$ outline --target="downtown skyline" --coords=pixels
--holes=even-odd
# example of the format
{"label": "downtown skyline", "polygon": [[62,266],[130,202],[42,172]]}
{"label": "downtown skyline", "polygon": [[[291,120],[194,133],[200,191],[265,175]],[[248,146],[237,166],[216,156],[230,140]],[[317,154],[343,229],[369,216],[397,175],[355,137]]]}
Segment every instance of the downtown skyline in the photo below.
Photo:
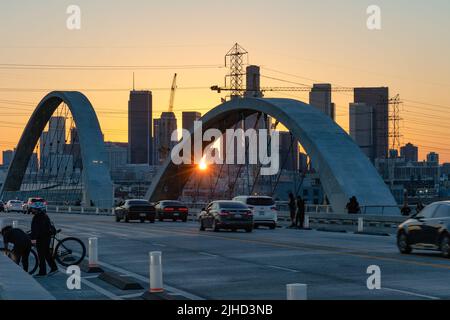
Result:
{"label": "downtown skyline", "polygon": [[[237,2],[231,1],[227,5],[197,1],[169,5],[157,1],[150,3],[136,0],[133,6],[96,1],[94,5],[86,1],[78,1],[82,14],[81,30],[71,31],[65,27],[67,1],[53,2],[41,6],[29,1],[27,5],[1,4],[0,18],[0,112],[2,132],[0,140],[0,151],[14,148],[34,108],[49,90],[80,89],[91,101],[97,113],[107,141],[127,141],[127,103],[134,71],[136,80],[136,89],[147,89],[153,92],[153,118],[157,118],[168,108],[171,78],[176,71],[180,76],[175,102],[175,113],[181,128],[181,111],[198,111],[204,114],[220,103],[220,95],[209,90],[210,85],[223,85],[224,77],[228,70],[223,66],[223,56],[236,40],[249,51],[249,63],[261,65],[261,86],[299,86],[325,82],[345,87],[388,86],[392,97],[398,93],[403,102],[401,116],[404,120],[401,127],[402,145],[411,142],[419,147],[419,159],[424,159],[427,153],[434,151],[441,155],[442,162],[450,162],[448,116],[446,110],[450,103],[446,88],[450,85],[450,62],[445,58],[450,52],[450,44],[441,41],[450,24],[442,18],[450,7],[447,2],[437,0],[432,12],[426,5],[417,1],[378,2],[382,10],[383,25],[380,31],[371,31],[366,28],[366,9],[369,2],[353,0],[351,5],[339,5],[329,1],[314,4],[304,1],[284,1],[279,4],[265,3],[255,10],[255,0],[239,6],[239,20],[214,13],[232,9],[238,10]],[[348,131],[349,102],[353,102],[353,94],[333,92],[333,100],[336,104],[336,122]],[[265,97],[285,97],[308,102],[308,92],[292,93],[267,93]],[[272,19],[270,25],[264,25],[265,19]]]}

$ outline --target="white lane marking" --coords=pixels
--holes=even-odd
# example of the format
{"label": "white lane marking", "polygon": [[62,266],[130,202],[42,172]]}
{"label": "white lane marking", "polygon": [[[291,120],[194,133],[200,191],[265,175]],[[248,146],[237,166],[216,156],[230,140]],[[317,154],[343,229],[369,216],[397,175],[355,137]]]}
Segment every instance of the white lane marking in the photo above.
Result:
{"label": "white lane marking", "polygon": [[382,287],[382,290],[392,291],[393,292],[402,293],[408,295],[424,298],[434,300],[441,300],[439,299],[441,298],[432,296],[420,294],[408,291],[396,289],[384,287]]}
{"label": "white lane marking", "polygon": [[[102,288],[99,286],[89,281],[86,277],[82,277],[82,283],[81,281],[82,286],[83,284],[87,286],[101,294],[107,297],[112,300],[123,300],[122,298],[107,290]],[[66,270],[65,268],[59,267],[59,272],[63,273],[63,274],[67,275]]]}
{"label": "white lane marking", "polygon": [[132,294],[125,295],[121,295],[120,298],[125,299],[135,298],[140,297],[146,292],[144,290],[143,292]]}
{"label": "white lane marking", "polygon": [[285,271],[296,273],[297,273],[300,271],[292,269],[278,266],[270,265],[267,266],[270,268],[272,268]]}
{"label": "white lane marking", "polygon": [[202,255],[216,258],[217,257],[219,256],[217,255],[212,254],[205,252],[199,252],[200,255]]}
{"label": "white lane marking", "polygon": [[166,245],[157,243],[153,243],[154,246],[165,247],[166,247]]}
{"label": "white lane marking", "polygon": [[[148,283],[149,283],[149,279],[148,278],[132,272],[110,264],[103,262],[99,262],[99,265],[120,273],[127,274],[125,275],[131,276],[143,282]],[[164,286],[167,290],[179,295],[183,296],[191,300],[206,300],[203,298],[195,295],[180,289],[175,288],[164,284]]]}

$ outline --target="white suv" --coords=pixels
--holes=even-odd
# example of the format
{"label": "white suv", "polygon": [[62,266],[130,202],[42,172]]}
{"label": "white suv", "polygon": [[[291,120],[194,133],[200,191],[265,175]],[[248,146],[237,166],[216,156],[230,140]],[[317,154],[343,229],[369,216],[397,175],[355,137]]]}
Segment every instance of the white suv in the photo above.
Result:
{"label": "white suv", "polygon": [[274,201],[271,197],[265,196],[238,196],[233,199],[233,201],[238,201],[243,203],[247,205],[253,212],[254,225],[256,229],[259,226],[267,226],[271,229],[275,229],[277,225],[277,211],[276,206]]}

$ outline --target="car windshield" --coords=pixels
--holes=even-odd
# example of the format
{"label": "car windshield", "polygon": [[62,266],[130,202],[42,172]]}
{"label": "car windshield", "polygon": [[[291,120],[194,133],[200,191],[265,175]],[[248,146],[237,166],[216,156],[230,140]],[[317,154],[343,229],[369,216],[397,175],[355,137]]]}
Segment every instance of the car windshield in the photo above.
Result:
{"label": "car windshield", "polygon": [[20,201],[16,201],[18,200],[14,201],[11,201],[12,204],[19,204],[22,202]]}
{"label": "car windshield", "polygon": [[38,198],[40,199],[36,198],[35,199],[31,199],[30,203],[31,201],[31,203],[40,202],[46,202],[44,201],[46,200],[42,199]]}
{"label": "car windshield", "polygon": [[247,206],[245,204],[238,202],[220,202],[218,203],[220,208],[235,209],[247,209]]}
{"label": "car windshield", "polygon": [[144,200],[131,200],[133,201],[128,201],[128,205],[149,205],[149,202]]}
{"label": "car windshield", "polygon": [[178,201],[164,201],[160,203],[164,206],[184,206],[184,204]]}
{"label": "car windshield", "polygon": [[247,199],[247,203],[248,205],[259,206],[271,206],[275,204],[272,198],[260,197],[252,197]]}

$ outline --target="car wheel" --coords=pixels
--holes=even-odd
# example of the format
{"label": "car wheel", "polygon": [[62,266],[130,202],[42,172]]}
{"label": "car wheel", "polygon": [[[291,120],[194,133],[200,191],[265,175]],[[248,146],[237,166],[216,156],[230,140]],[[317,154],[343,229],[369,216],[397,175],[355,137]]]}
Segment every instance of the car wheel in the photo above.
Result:
{"label": "car wheel", "polygon": [[145,218],[140,218],[140,222],[143,223],[145,223]]}
{"label": "car wheel", "polygon": [[177,218],[174,218],[172,219],[174,223],[175,222],[177,221]]}
{"label": "car wheel", "polygon": [[253,228],[247,228],[244,230],[248,233],[251,233],[253,230]]}
{"label": "car wheel", "polygon": [[403,254],[408,254],[412,252],[412,249],[408,242],[408,238],[406,234],[403,232],[401,232],[397,237],[397,244],[399,251]]}
{"label": "car wheel", "polygon": [[182,222],[187,222],[187,217],[184,217],[182,220]]}
{"label": "car wheel", "polygon": [[128,223],[129,223],[129,219],[128,216],[125,216],[125,222]]}
{"label": "car wheel", "polygon": [[205,231],[205,228],[203,224],[203,220],[200,220],[200,231]]}
{"label": "car wheel", "polygon": [[117,215],[115,219],[116,222],[120,222],[121,220]]}
{"label": "car wheel", "polygon": [[272,230],[276,229],[276,224],[275,223],[271,225],[270,228]]}
{"label": "car wheel", "polygon": [[160,222],[163,222],[164,219],[161,217],[158,219]]}
{"label": "car wheel", "polygon": [[214,232],[218,232],[220,229],[217,225],[217,223],[215,219],[214,218],[212,228]]}
{"label": "car wheel", "polygon": [[442,236],[440,243],[440,248],[442,256],[446,258],[450,258],[450,238],[448,234],[446,234]]}

